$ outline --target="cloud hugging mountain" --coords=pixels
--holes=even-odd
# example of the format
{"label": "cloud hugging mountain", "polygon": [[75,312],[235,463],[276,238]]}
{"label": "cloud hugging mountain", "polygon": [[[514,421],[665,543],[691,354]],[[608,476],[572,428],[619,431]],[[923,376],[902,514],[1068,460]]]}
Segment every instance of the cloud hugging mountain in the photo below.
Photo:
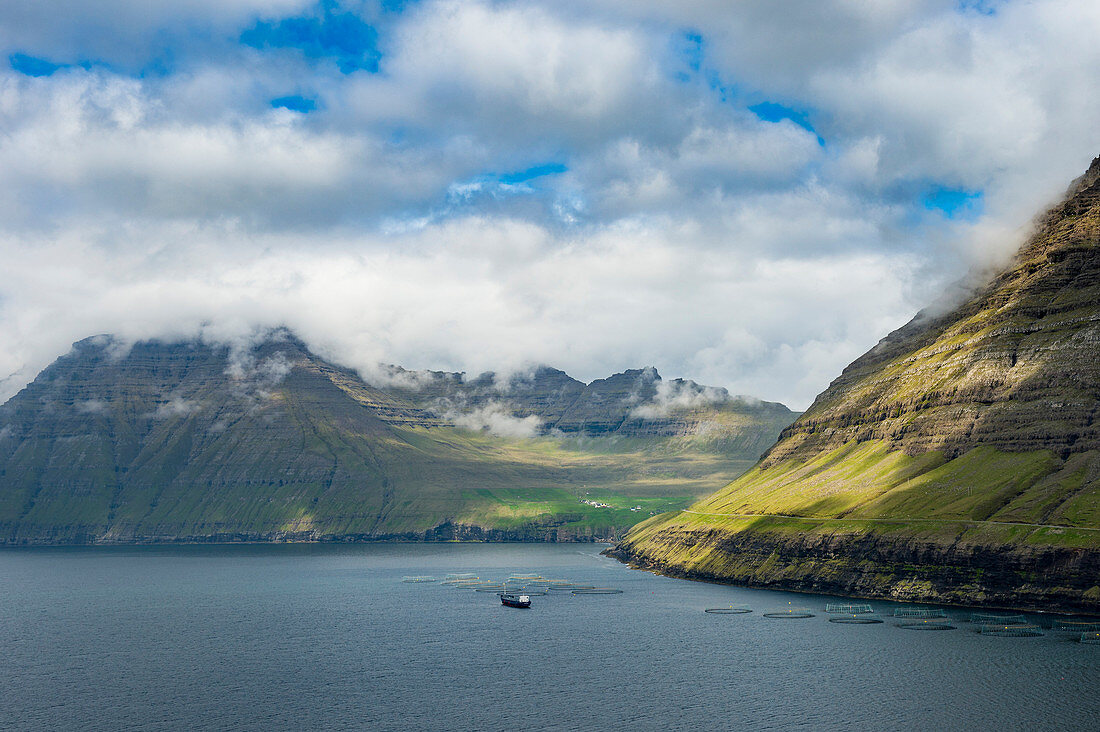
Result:
{"label": "cloud hugging mountain", "polygon": [[[637,369],[585,384],[547,366],[507,377],[380,368],[385,377],[372,386],[355,372],[321,359],[284,329],[251,343],[229,346],[196,341],[123,343],[105,335],[81,341],[0,409],[0,541],[7,543],[98,543],[170,541],[445,539],[449,538],[592,539],[616,536],[644,515],[679,506],[723,484],[748,467],[796,415],[781,405],[740,398],[683,381],[664,382],[654,368]],[[670,392],[708,395],[706,401],[662,399]],[[589,494],[607,507],[598,509],[583,500]]]}
{"label": "cloud hugging mountain", "polygon": [[1059,203],[1039,218],[1036,233],[992,282],[954,308],[923,311],[846,368],[751,471],[686,510],[647,521],[632,530],[619,550],[633,561],[670,572],[740,582],[903,599],[1042,608],[1100,610],[1100,368],[1100,156]]}
{"label": "cloud hugging mountain", "polygon": [[1094,3],[918,0],[859,4],[846,0],[718,3],[312,0],[57,3],[41,0],[8,0],[0,7],[0,250],[0,400],[13,395],[76,340],[103,331],[131,340],[245,335],[256,329],[288,324],[314,350],[365,372],[381,361],[470,373],[521,370],[531,363],[553,363],[586,381],[643,364],[803,409],[834,374],[970,268],[1012,255],[1031,212],[1048,203],[1097,145],[1100,13]]}

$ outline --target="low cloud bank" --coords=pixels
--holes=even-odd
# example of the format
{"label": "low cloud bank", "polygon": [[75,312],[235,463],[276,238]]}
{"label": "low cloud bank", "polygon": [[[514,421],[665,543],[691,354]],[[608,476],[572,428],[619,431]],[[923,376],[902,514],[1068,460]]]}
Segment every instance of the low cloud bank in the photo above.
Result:
{"label": "low cloud bank", "polygon": [[[313,3],[295,0],[153,4],[113,0],[58,23],[49,3],[13,0],[0,11],[0,305],[0,401],[9,398],[77,339],[110,332],[122,343],[153,337],[234,343],[261,329],[286,325],[322,355],[393,383],[421,378],[377,364],[472,373],[518,373],[529,363],[551,363],[586,381],[643,364],[802,409],[850,362],[972,268],[989,270],[1016,249],[1035,210],[1054,200],[1100,150],[1100,4],[1058,0],[1021,3],[849,2],[772,3],[530,2]],[[335,8],[377,31],[378,73],[348,72],[325,49],[240,43],[257,24],[315,29]],[[670,391],[648,408],[653,415],[710,396]],[[271,105],[290,94],[310,99],[309,112]],[[972,203],[958,209],[929,202],[937,191]],[[283,365],[245,379],[276,383]],[[38,58],[41,75],[10,59]]]}
{"label": "low cloud bank", "polygon": [[676,411],[702,408],[729,402],[731,398],[728,390],[723,388],[702,386],[692,381],[676,379],[657,382],[655,396],[649,401],[636,407],[631,411],[630,416],[642,419],[661,419]]}
{"label": "low cloud bank", "polygon": [[530,438],[539,435],[542,423],[538,417],[533,415],[521,418],[514,416],[506,404],[499,402],[489,402],[468,411],[448,410],[440,412],[441,417],[457,426],[476,431],[486,431],[495,436],[517,438]]}

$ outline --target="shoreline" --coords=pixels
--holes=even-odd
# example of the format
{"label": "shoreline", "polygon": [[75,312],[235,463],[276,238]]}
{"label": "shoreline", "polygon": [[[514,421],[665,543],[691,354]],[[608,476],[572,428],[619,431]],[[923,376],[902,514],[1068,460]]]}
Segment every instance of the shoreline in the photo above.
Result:
{"label": "shoreline", "polygon": [[[1100,616],[1100,603],[1087,592],[1072,593],[1054,583],[1062,577],[1054,577],[1046,586],[1013,584],[1006,575],[980,585],[983,569],[953,564],[944,553],[936,557],[923,556],[922,566],[911,564],[894,574],[885,574],[882,567],[866,556],[843,555],[834,548],[825,556],[809,554],[785,559],[779,554],[783,547],[778,544],[771,546],[772,552],[762,559],[758,552],[746,551],[736,559],[728,556],[726,562],[715,561],[712,544],[702,565],[711,569],[694,569],[686,564],[660,560],[632,551],[625,542],[620,542],[601,553],[632,568],[672,578],[723,585],[890,602],[976,609],[1023,611],[1051,615]],[[950,582],[967,573],[970,583]],[[1093,582],[1100,582],[1100,573],[1085,574]],[[1093,552],[1090,557],[1093,563],[1100,563],[1100,556]],[[766,538],[756,537],[762,543]]]}

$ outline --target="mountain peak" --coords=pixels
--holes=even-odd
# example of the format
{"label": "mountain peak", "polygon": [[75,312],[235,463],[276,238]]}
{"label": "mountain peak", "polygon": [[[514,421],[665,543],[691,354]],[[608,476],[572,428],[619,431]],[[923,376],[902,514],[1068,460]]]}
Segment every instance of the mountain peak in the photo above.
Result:
{"label": "mountain peak", "polygon": [[1100,432],[1091,419],[1100,385],[1097,329],[1100,322],[1100,161],[1099,157],[1071,189],[1072,195],[1046,213],[1033,237],[1021,248],[1012,264],[981,291],[956,308],[933,317],[915,318],[846,368],[801,418],[788,428],[768,456],[768,465],[792,455],[806,457],[851,441],[879,439],[912,455],[937,449],[952,457],[982,444],[1013,451],[1051,449],[1062,455],[1100,448]]}
{"label": "mountain peak", "polygon": [[1072,182],[1067,192],[1067,197],[1071,197],[1088,188],[1100,181],[1100,156],[1097,156],[1084,174]]}
{"label": "mountain peak", "polygon": [[[886,338],[844,370],[801,417],[788,427],[758,466],[691,508],[690,516],[673,514],[637,525],[618,550],[636,562],[691,576],[807,591],[972,605],[1100,610],[1096,579],[1100,565],[1100,352],[1100,159],[1071,187],[1069,196],[1039,219],[1036,232],[1005,271],[959,306],[932,308]],[[747,522],[731,517],[764,517]]]}

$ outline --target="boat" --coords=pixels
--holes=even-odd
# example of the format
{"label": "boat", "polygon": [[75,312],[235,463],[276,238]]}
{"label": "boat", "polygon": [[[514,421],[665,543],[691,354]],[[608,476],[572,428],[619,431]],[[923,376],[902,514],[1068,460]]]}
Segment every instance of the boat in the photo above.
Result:
{"label": "boat", "polygon": [[516,608],[530,608],[531,602],[529,595],[508,593],[500,593],[500,598],[503,605]]}

